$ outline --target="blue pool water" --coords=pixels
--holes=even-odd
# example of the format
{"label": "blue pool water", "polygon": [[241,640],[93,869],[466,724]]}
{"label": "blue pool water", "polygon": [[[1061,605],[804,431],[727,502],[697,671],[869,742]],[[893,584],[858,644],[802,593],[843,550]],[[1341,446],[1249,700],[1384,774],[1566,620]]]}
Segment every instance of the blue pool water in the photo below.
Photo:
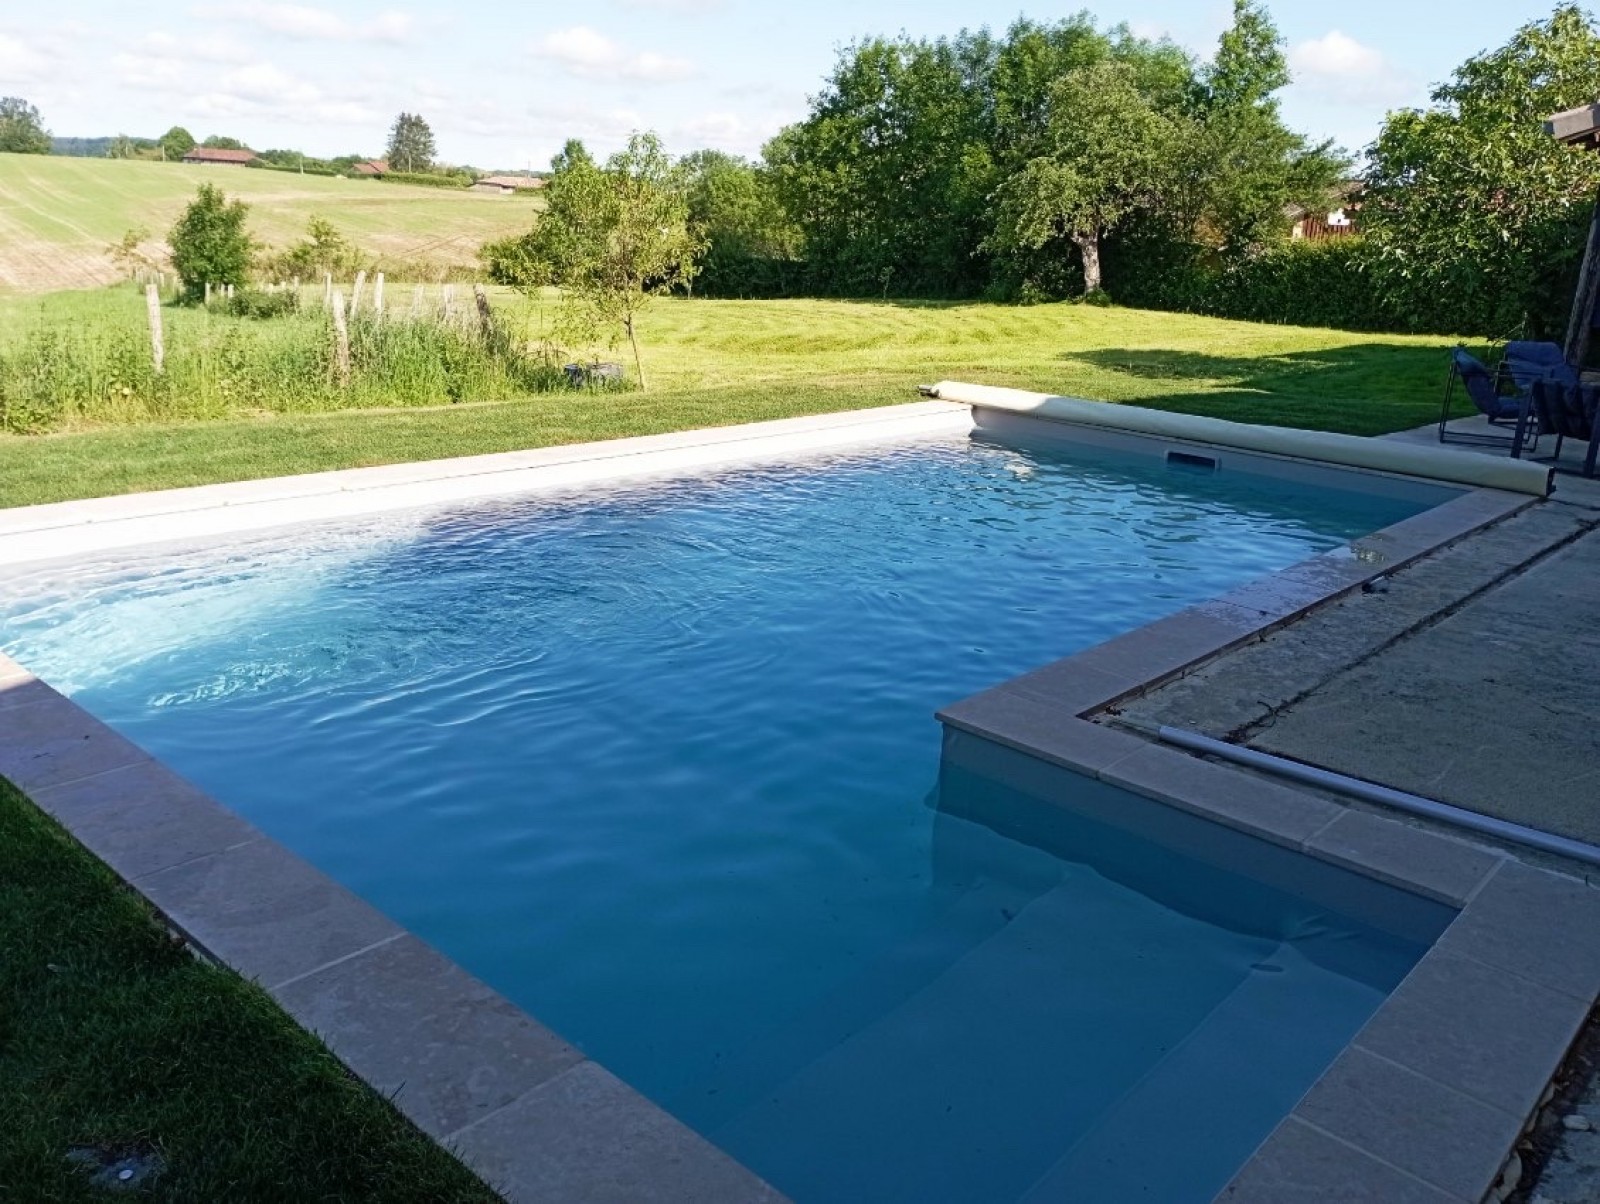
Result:
{"label": "blue pool water", "polygon": [[[941,764],[937,706],[1415,513],[1423,504],[1229,474],[1196,477],[1141,460],[943,438],[695,479],[287,531],[199,551],[149,553],[12,580],[0,588],[0,644],[37,673],[440,948],[800,1200],[1017,1200],[1068,1171],[1167,1200],[1207,1198],[1368,1016],[1420,952],[1419,944],[1191,859],[1095,830],[1047,840],[989,814],[1015,811],[1015,789]],[[1227,1122],[1201,1140],[1174,1140],[1188,1113],[1162,1116],[1161,1159],[1129,1154],[1105,1128],[1145,1094]],[[1213,889],[1251,898],[1247,912],[1198,910],[1183,901]],[[1109,848],[1162,873],[1121,878],[1103,863]],[[1232,1042],[1227,1067],[1206,1063],[1208,1023]]]}

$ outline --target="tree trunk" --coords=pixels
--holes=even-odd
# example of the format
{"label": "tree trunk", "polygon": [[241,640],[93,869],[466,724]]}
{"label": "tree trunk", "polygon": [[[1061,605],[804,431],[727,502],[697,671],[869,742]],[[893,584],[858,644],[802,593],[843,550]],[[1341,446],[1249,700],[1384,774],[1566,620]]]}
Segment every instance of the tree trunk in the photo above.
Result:
{"label": "tree trunk", "polygon": [[647,391],[647,383],[633,320],[629,318],[624,321],[624,326],[634,353],[637,374],[641,391]]}
{"label": "tree trunk", "polygon": [[1102,273],[1100,257],[1100,242],[1098,230],[1090,233],[1072,236],[1074,243],[1078,246],[1082,261],[1086,295],[1094,294],[1102,289]]}

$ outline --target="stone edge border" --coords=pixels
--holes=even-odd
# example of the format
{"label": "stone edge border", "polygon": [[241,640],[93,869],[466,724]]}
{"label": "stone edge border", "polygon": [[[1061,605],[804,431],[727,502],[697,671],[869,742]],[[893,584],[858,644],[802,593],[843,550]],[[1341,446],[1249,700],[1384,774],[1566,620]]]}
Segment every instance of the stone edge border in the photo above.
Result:
{"label": "stone edge border", "polygon": [[1506,852],[1340,804],[1090,721],[1094,714],[1190,671],[1432,552],[1540,502],[1529,496],[1477,489],[1367,537],[984,691],[938,712],[941,723],[1312,857],[1332,863],[1459,909],[1447,931],[1220,1194],[1218,1200],[1271,1204],[1362,1198],[1434,1204],[1477,1204],[1492,1189],[1509,1155],[1525,1131],[1600,994],[1600,892],[1576,879],[1524,865]]}
{"label": "stone edge border", "polygon": [[768,463],[782,456],[820,453],[972,429],[971,410],[960,404],[933,401],[622,439],[97,498],[0,510],[0,567],[67,559],[165,542],[202,540],[278,527],[525,494]]}

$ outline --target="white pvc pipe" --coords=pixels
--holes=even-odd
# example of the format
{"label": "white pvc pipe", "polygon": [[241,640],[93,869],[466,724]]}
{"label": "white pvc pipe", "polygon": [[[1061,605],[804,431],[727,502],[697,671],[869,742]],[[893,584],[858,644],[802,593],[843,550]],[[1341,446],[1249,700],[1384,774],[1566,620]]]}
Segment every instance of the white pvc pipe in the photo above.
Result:
{"label": "white pvc pipe", "polygon": [[1567,838],[1287,759],[1260,752],[1178,728],[1162,726],[1156,732],[1163,742],[1368,802],[1388,807],[1600,867],[1600,847]]}

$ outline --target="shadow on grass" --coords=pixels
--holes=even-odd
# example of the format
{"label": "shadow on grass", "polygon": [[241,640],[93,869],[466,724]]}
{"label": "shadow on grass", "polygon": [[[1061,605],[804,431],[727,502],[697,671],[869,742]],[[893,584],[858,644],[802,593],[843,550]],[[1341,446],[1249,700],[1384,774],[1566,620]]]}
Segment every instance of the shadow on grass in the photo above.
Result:
{"label": "shadow on grass", "polygon": [[1112,349],[1064,352],[1063,363],[1082,365],[1123,378],[1129,386],[1120,402],[1268,425],[1294,426],[1367,435],[1422,426],[1434,418],[1449,363],[1445,348],[1383,343],[1361,343],[1273,354],[1231,355],[1175,349]]}

